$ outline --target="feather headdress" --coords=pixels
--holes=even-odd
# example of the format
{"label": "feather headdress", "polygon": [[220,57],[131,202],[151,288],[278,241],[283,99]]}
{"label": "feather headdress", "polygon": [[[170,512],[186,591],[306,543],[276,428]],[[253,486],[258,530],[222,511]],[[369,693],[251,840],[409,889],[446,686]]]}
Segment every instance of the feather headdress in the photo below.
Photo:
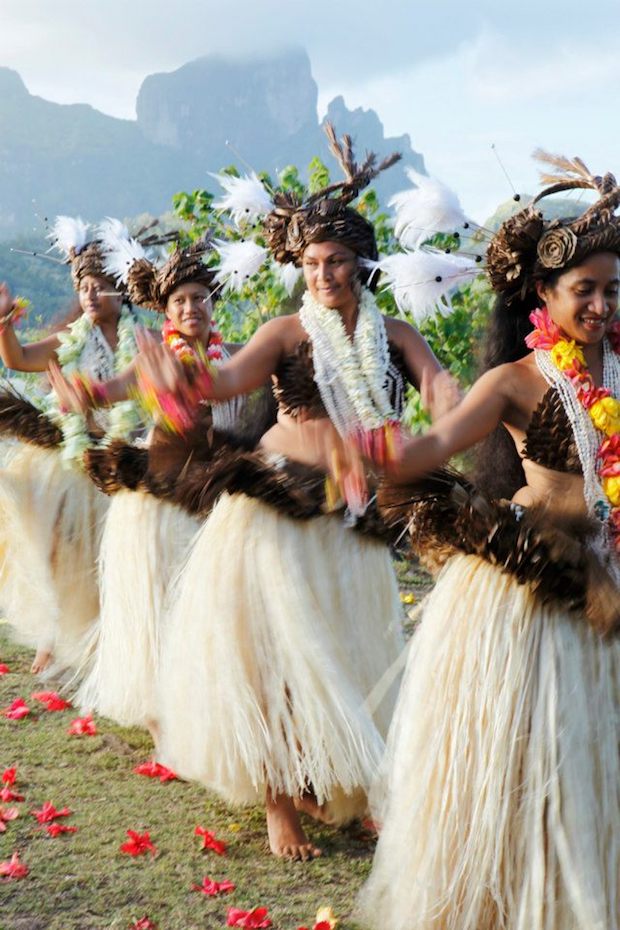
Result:
{"label": "feather headdress", "polygon": [[449,255],[437,250],[425,248],[414,251],[402,252],[387,256],[378,261],[365,263],[374,271],[382,271],[384,278],[384,286],[392,292],[398,308],[402,314],[410,314],[418,325],[438,311],[441,315],[448,315],[452,310],[450,295],[455,289],[470,281],[480,273],[480,268],[475,262],[463,256]]}
{"label": "feather headdress", "polygon": [[256,173],[252,172],[250,176],[236,177],[225,173],[217,174],[212,174],[227,194],[213,204],[213,208],[228,212],[239,229],[245,224],[253,224],[264,217],[273,209],[274,205],[263,184]]}
{"label": "feather headdress", "polygon": [[214,279],[224,293],[241,290],[248,280],[258,272],[268,257],[268,250],[251,240],[245,240],[234,242],[223,240],[215,240],[220,259],[219,265],[215,272]]}
{"label": "feather headdress", "polygon": [[[535,280],[546,277],[550,272],[567,269],[578,264],[594,252],[609,251],[620,255],[620,219],[615,212],[620,203],[620,188],[613,174],[594,175],[581,159],[550,154],[539,149],[533,155],[546,166],[553,167],[555,171],[543,170],[541,180],[546,186],[528,207],[511,217],[502,224],[492,240],[487,251],[487,271],[495,291],[507,293],[510,300],[518,295],[522,297],[533,289]],[[560,219],[546,220],[537,205],[541,199],[552,194],[575,189],[592,190],[598,192],[599,198],[579,216]]]}
{"label": "feather headdress", "polygon": [[451,233],[468,221],[456,193],[435,178],[423,175],[409,167],[405,170],[408,178],[416,187],[395,194],[388,202],[388,206],[395,208],[395,236],[404,248],[415,249],[438,233]]}

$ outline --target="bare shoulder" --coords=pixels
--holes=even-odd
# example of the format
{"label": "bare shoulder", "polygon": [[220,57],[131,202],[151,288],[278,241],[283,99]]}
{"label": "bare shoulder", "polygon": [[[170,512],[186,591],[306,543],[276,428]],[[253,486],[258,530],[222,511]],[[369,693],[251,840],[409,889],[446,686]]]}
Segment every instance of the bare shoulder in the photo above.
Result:
{"label": "bare shoulder", "polygon": [[412,340],[422,340],[423,338],[417,330],[406,321],[385,315],[383,317],[386,327],[386,331],[389,339],[400,347],[404,342]]}

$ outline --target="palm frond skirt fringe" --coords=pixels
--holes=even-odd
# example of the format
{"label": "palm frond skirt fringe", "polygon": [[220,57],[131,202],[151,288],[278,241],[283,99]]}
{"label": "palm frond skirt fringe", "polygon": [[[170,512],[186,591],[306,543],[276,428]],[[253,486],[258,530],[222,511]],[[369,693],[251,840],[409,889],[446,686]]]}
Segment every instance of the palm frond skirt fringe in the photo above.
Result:
{"label": "palm frond skirt fringe", "polygon": [[413,640],[406,675],[390,735],[383,779],[376,790],[376,814],[383,823],[371,876],[361,895],[360,908],[363,926],[383,930],[587,930],[618,930],[620,915],[620,637],[601,639],[580,615],[552,606],[542,606],[527,587],[475,555],[456,555],[446,564],[425,606],[422,623]]}
{"label": "palm frond skirt fringe", "polygon": [[320,803],[328,803],[333,821],[343,822],[366,811],[366,792],[378,768],[399,682],[395,681],[374,716],[365,704],[368,694],[402,651],[401,606],[388,547],[345,528],[340,517],[326,515],[299,521],[243,494],[223,495],[199,532],[173,591],[172,606],[163,637],[160,682],[161,760],[185,778],[198,780],[232,804],[262,803],[266,787],[295,797],[311,789]]}
{"label": "palm frond skirt fringe", "polygon": [[165,597],[174,573],[178,568],[199,525],[197,520],[175,505],[139,491],[120,491],[112,497],[106,519],[101,546],[99,572],[101,596],[101,611],[91,647],[92,664],[77,693],[76,702],[83,710],[94,711],[125,726],[144,725],[157,720],[156,694],[161,632],[164,615]]}
{"label": "palm frond skirt fringe", "polygon": [[53,651],[57,668],[73,666],[80,661],[85,635],[97,618],[99,605],[96,564],[104,516],[109,501],[81,471],[64,466],[57,448],[48,449],[28,443],[3,443],[5,452],[0,477],[0,604],[16,638],[34,649],[43,647]]}

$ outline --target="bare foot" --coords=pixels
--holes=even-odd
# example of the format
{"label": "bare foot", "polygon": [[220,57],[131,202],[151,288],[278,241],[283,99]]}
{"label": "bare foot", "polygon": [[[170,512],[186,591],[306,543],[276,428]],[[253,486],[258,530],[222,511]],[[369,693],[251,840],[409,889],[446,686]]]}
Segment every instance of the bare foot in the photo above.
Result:
{"label": "bare foot", "polygon": [[150,719],[146,722],[146,726],[153,741],[154,745],[152,757],[153,761],[157,760],[160,729],[158,721],[154,719]]}
{"label": "bare foot", "polygon": [[279,794],[274,797],[268,791],[266,802],[266,811],[269,842],[271,852],[278,857],[294,860],[308,861],[321,855],[322,851],[310,842],[301,827],[298,814],[292,799],[288,796]]}
{"label": "bare foot", "polygon": [[53,654],[49,649],[42,648],[37,651],[30,670],[32,674],[41,674],[50,664],[53,658]]}
{"label": "bare foot", "polygon": [[314,819],[327,825],[334,825],[335,821],[334,817],[330,814],[328,804],[319,805],[317,801],[316,796],[312,791],[306,791],[302,796],[293,800],[295,808],[298,812],[303,812]]}

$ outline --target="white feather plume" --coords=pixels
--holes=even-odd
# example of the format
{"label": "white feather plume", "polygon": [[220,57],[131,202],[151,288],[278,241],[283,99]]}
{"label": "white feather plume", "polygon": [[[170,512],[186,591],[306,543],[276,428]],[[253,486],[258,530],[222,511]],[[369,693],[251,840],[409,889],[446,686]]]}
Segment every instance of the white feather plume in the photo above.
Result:
{"label": "white feather plume", "polygon": [[105,258],[104,267],[106,274],[113,276],[117,282],[127,283],[130,270],[133,264],[141,259],[148,258],[145,250],[139,241],[128,236],[116,235],[112,227],[102,231],[101,243]]}
{"label": "white feather plume", "polygon": [[289,296],[292,295],[296,285],[302,275],[302,270],[291,262],[281,264],[274,261],[276,279],[283,285]]}
{"label": "white feather plume", "polygon": [[212,175],[226,192],[225,196],[213,203],[213,208],[229,212],[237,227],[249,223],[253,224],[272,210],[274,205],[265,188],[256,173],[252,171],[251,175],[236,177],[224,173]]}
{"label": "white feather plume", "polygon": [[129,239],[129,232],[125,224],[115,218],[107,217],[97,226],[96,235],[97,239],[104,243],[108,237],[113,237],[119,239]]}
{"label": "white feather plume", "polygon": [[232,242],[224,240],[215,240],[215,245],[218,250],[220,258],[220,263],[214,280],[222,287],[224,293],[241,290],[248,280],[258,272],[268,256],[268,250],[251,240]]}
{"label": "white feather plume", "polygon": [[73,253],[79,253],[91,239],[89,224],[85,223],[80,217],[72,217],[61,215],[56,218],[48,237],[56,248],[67,258]]}
{"label": "white feather plume", "polygon": [[384,276],[384,286],[393,292],[396,303],[401,313],[411,315],[418,325],[436,312],[446,316],[451,312],[450,293],[477,276],[481,272],[480,265],[467,258],[431,249],[420,249],[415,251],[399,253],[381,258],[378,262],[365,261],[366,266],[382,272]]}
{"label": "white feather plume", "polygon": [[407,168],[406,173],[415,188],[397,193],[388,201],[388,205],[396,210],[395,227],[395,234],[403,248],[414,249],[438,233],[448,233],[453,232],[467,221],[456,193],[435,178],[423,175],[411,168]]}

